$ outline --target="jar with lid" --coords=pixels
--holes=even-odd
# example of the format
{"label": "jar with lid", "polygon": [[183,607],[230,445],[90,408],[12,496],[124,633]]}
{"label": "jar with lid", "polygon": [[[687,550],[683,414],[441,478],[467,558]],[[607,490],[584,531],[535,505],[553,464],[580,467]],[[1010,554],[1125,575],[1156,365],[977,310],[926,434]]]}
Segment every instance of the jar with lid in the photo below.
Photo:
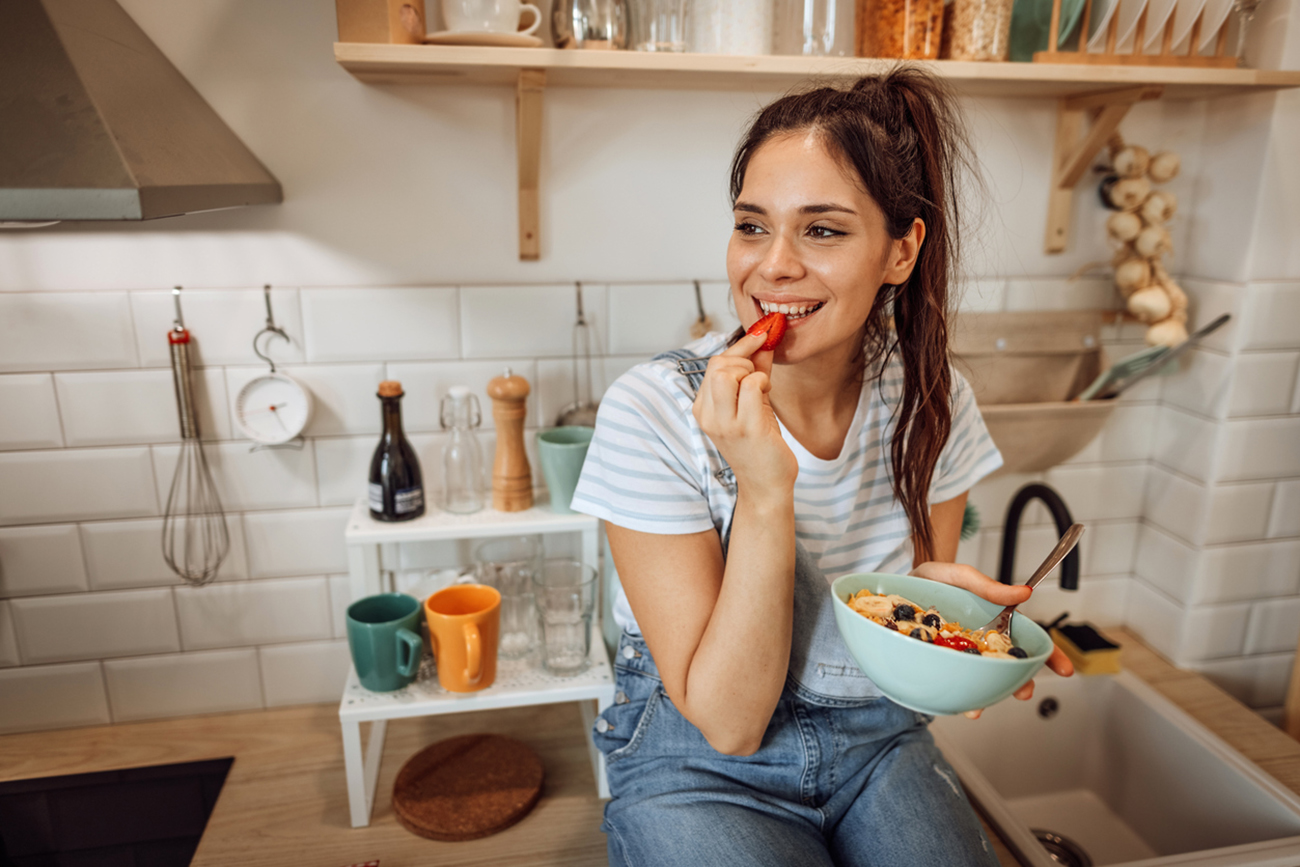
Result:
{"label": "jar with lid", "polygon": [[854,3],[849,0],[776,0],[773,34],[773,53],[785,55],[824,56],[852,56],[854,49]]}
{"label": "jar with lid", "polygon": [[485,493],[482,451],[475,432],[481,423],[481,411],[475,395],[465,386],[458,385],[450,388],[440,403],[440,422],[442,429],[450,431],[450,438],[443,450],[443,487],[442,508],[453,514],[469,514],[481,510],[485,504]]}
{"label": "jar with lid", "polygon": [[909,59],[938,59],[944,6],[943,0],[857,0],[857,33],[856,48],[858,56]]}
{"label": "jar with lid", "polygon": [[950,11],[950,39],[949,58],[956,60],[981,61],[1006,61],[1010,59],[1010,27],[1014,0],[953,0]]}

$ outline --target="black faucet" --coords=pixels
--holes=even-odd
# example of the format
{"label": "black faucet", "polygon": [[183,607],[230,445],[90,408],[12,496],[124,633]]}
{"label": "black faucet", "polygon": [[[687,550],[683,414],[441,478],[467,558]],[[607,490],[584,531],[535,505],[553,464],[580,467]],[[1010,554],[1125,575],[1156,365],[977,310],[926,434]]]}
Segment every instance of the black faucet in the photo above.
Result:
{"label": "black faucet", "polygon": [[[1005,584],[1013,584],[1012,572],[1014,564],[1019,526],[1023,511],[1032,499],[1040,499],[1051,512],[1059,535],[1063,535],[1074,522],[1064,501],[1054,489],[1041,483],[1031,483],[1021,488],[1013,497],[1007,511],[1003,535],[998,575],[998,580]],[[1079,575],[1079,553],[1077,545],[1065,558],[1061,565],[1060,587],[1064,590],[1077,590]]]}

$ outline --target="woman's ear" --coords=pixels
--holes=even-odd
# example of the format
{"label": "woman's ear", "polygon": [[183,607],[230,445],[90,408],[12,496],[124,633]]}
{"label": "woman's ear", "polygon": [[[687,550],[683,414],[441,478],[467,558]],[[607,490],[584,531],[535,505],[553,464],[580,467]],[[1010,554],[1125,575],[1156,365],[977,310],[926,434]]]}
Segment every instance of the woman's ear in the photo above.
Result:
{"label": "woman's ear", "polygon": [[925,224],[920,218],[915,218],[907,233],[902,238],[892,241],[887,258],[883,283],[897,285],[907,282],[915,266],[926,233]]}

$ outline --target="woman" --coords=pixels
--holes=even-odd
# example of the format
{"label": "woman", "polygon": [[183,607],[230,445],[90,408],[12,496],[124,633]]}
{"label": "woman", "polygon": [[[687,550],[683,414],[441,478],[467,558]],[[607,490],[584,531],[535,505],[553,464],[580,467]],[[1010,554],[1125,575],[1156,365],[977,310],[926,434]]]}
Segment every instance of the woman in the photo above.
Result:
{"label": "woman", "polygon": [[[906,67],[860,80],[850,91],[823,88],[782,98],[759,113],[733,159],[731,192],[736,223],[726,257],[735,310],[746,327],[773,310],[786,314],[788,329],[776,351],[760,351],[762,336],[745,336],[730,346],[719,333],[630,370],[606,393],[573,508],[604,519],[623,588],[614,613],[622,628],[616,702],[597,722],[597,744],[607,755],[611,798],[604,823],[612,865],[807,865],[996,864],[978,821],[925,727],[929,719],[884,698],[849,658],[834,626],[828,581],[852,571],[906,572],[965,587],[999,604],[1023,603],[1028,590],[1005,586],[954,560],[968,490],[1001,464],[966,383],[949,365],[946,314],[956,239],[955,183],[963,140],[950,99],[931,76]],[[1070,663],[1056,653],[1049,665],[1067,675]],[[682,361],[689,356],[708,358],[707,367]]]}

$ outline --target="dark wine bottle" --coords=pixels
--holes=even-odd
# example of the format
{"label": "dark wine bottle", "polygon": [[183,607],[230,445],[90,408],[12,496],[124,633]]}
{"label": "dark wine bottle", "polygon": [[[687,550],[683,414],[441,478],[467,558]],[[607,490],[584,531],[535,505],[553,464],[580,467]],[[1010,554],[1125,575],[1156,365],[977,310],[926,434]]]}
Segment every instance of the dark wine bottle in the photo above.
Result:
{"label": "dark wine bottle", "polygon": [[399,381],[384,381],[379,384],[378,396],[382,402],[383,432],[372,459],[369,476],[369,498],[370,514],[374,519],[384,521],[405,521],[420,517],[425,511],[425,504],[421,470],[415,452],[404,435],[401,420],[401,400],[403,392]]}

